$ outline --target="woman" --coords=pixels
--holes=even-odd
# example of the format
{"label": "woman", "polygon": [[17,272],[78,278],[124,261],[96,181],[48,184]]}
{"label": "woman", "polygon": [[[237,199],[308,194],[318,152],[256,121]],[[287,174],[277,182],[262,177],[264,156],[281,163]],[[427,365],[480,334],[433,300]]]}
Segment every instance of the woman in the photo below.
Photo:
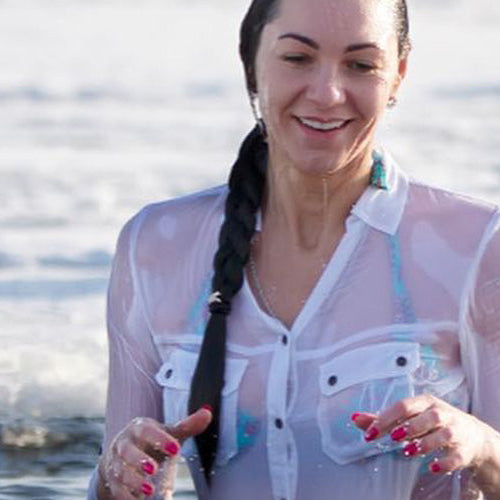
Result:
{"label": "woman", "polygon": [[110,379],[104,451],[88,497],[131,499],[154,494],[153,479],[162,461],[177,455],[182,444],[200,499],[322,499],[326,498],[423,499],[475,498],[480,490],[489,499],[500,499],[500,394],[493,381],[498,377],[500,281],[498,215],[496,208],[409,180],[388,155],[374,147],[374,132],[387,107],[394,103],[406,70],[410,44],[405,0],[254,0],[242,24],[240,49],[250,96],[259,124],[244,141],[226,187],[147,207],[125,226],[120,237],[109,292]]}

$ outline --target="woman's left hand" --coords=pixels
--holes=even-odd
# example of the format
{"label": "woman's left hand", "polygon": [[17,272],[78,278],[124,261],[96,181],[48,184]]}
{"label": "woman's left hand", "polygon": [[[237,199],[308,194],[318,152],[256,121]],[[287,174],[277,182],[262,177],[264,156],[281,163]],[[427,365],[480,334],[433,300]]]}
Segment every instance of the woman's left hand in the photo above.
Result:
{"label": "woman's left hand", "polygon": [[372,441],[386,434],[390,434],[393,440],[399,442],[407,442],[403,450],[404,454],[409,457],[413,457],[441,450],[442,454],[430,464],[429,469],[435,473],[446,473],[461,469],[472,467],[478,467],[484,459],[489,427],[475,417],[462,411],[440,399],[428,394],[403,399],[377,415],[366,413],[355,413],[352,417],[355,424],[361,429],[365,431],[365,441]]}

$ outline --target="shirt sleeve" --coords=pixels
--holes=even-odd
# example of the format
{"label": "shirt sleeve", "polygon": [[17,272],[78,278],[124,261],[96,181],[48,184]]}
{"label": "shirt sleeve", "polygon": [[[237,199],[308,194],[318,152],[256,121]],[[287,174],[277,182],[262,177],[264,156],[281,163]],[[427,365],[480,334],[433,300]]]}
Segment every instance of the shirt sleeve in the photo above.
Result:
{"label": "shirt sleeve", "polygon": [[477,256],[469,277],[469,285],[464,296],[462,306],[460,335],[462,361],[465,371],[471,400],[470,405],[470,412],[500,432],[500,390],[498,384],[500,377],[500,218],[497,211],[492,219],[485,233],[478,249]]}
{"label": "shirt sleeve", "polygon": [[[124,226],[119,238],[113,264],[108,291],[107,306],[107,321],[109,356],[109,370],[103,451],[107,450],[115,436],[135,417],[144,416],[163,421],[163,416],[161,388],[154,379],[161,364],[160,358],[152,339],[150,328],[142,306],[141,292],[134,266],[135,243],[143,213],[141,213]],[[89,487],[89,495],[95,495],[95,473]]]}
{"label": "shirt sleeve", "polygon": [[97,467],[95,467],[90,478],[89,485],[87,492],[86,500],[98,500],[97,492],[98,478]]}

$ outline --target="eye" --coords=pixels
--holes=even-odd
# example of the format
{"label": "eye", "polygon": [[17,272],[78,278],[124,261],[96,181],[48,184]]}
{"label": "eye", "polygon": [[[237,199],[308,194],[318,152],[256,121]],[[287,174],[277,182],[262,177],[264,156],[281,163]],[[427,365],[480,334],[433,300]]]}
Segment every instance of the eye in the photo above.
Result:
{"label": "eye", "polygon": [[307,63],[311,61],[312,58],[307,54],[299,53],[287,53],[283,55],[282,54],[281,58],[283,61],[294,65],[302,65]]}
{"label": "eye", "polygon": [[353,70],[360,73],[370,73],[376,70],[376,66],[372,63],[370,63],[362,61],[351,61],[348,63],[348,67]]}

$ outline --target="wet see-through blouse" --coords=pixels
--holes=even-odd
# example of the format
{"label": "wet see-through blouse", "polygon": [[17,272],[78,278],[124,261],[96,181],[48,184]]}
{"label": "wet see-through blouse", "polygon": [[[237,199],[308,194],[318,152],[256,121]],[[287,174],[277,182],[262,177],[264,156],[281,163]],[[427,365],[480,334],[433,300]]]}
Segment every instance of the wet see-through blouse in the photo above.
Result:
{"label": "wet see-through blouse", "polygon": [[[192,439],[182,447],[200,497],[221,500],[268,500],[369,498],[375,500],[438,500],[477,498],[467,473],[439,476],[428,473],[427,466],[432,457],[405,458],[399,445],[383,439],[368,444],[349,418],[354,411],[377,412],[403,398],[429,392],[500,429],[500,250],[499,215],[493,206],[412,181],[385,155],[389,190],[368,187],[346,220],[346,233],[290,331],[259,308],[247,281],[236,297],[228,321],[228,353],[219,450],[211,494],[206,491]],[[110,376],[104,448],[116,434],[132,417],[147,416],[172,424],[185,417],[189,388],[205,326],[213,258],[223,215],[226,187],[218,188],[146,207],[125,226],[119,239],[109,291],[108,322],[110,348]]]}

